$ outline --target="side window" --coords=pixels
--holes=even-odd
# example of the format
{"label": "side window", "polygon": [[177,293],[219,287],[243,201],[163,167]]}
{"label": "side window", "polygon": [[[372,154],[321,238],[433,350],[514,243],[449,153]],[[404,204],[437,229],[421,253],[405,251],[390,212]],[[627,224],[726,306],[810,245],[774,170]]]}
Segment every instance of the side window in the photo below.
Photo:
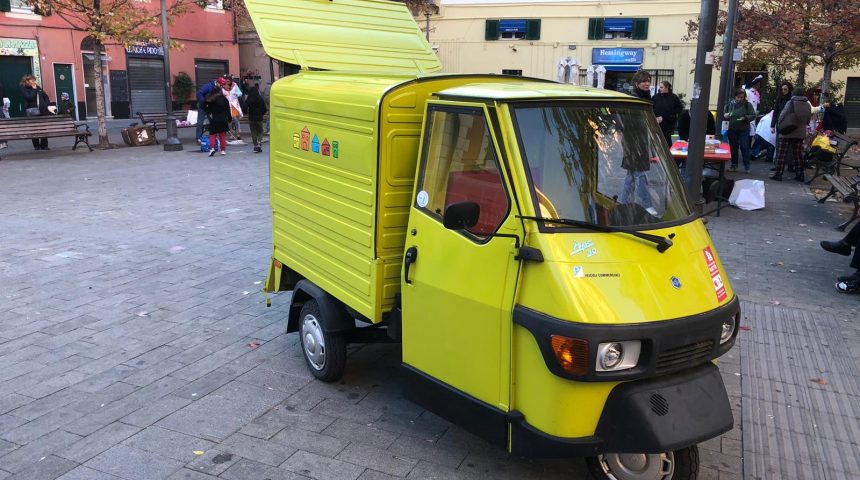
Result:
{"label": "side window", "polygon": [[431,107],[424,155],[418,191],[417,207],[441,221],[446,207],[451,204],[465,201],[476,202],[480,207],[479,221],[469,231],[478,236],[484,236],[495,232],[509,213],[509,201],[487,124],[482,111],[478,109]]}

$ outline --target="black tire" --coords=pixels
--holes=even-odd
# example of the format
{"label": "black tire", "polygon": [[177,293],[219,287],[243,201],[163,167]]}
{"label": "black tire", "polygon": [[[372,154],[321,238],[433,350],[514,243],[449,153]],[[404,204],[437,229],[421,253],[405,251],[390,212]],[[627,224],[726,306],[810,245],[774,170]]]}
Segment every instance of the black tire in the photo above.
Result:
{"label": "black tire", "polygon": [[[673,451],[674,463],[674,471],[670,479],[658,479],[661,480],[694,480],[698,477],[699,467],[699,460],[698,447],[696,445],[682,449]],[[589,472],[594,479],[599,480],[616,480],[616,478],[607,474],[604,470],[599,457],[588,457],[586,460]]]}
{"label": "black tire", "polygon": [[[302,306],[299,317],[299,334],[300,338],[299,345],[310,373],[316,378],[325,382],[334,382],[340,379],[345,371],[346,357],[346,341],[345,336],[325,331],[325,320],[321,314],[319,306],[316,300],[310,299]],[[306,346],[306,337],[309,334],[317,339],[321,338],[323,355],[322,360],[317,359],[315,365]],[[306,331],[306,319],[310,321]]]}

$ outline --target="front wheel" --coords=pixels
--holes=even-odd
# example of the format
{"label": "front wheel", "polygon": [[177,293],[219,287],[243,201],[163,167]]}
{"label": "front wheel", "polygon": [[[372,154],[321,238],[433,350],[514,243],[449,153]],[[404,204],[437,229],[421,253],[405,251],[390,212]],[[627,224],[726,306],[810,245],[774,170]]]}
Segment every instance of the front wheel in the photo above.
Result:
{"label": "front wheel", "polygon": [[596,480],[694,480],[698,477],[699,463],[698,449],[696,445],[683,449],[657,454],[604,454],[586,459],[590,473]]}
{"label": "front wheel", "polygon": [[343,335],[327,332],[324,327],[318,303],[314,300],[308,300],[302,307],[299,315],[301,348],[308,368],[314,377],[325,382],[333,382],[339,380],[344,373],[346,360],[346,341]]}

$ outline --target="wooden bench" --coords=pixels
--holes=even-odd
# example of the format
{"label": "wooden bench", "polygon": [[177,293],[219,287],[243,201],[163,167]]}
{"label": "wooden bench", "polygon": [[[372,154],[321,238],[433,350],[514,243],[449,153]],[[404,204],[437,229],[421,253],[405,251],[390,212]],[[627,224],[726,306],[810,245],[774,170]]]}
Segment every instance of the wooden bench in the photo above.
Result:
{"label": "wooden bench", "polygon": [[[157,133],[161,129],[166,129],[167,112],[136,112],[137,117],[138,117],[143,125],[152,127],[154,133]],[[186,121],[187,119],[188,111],[175,111],[174,114],[175,119],[179,121]],[[197,125],[185,125],[181,126],[177,125],[177,128],[193,128]],[[158,143],[157,137],[155,142]]]}
{"label": "wooden bench", "polygon": [[[68,116],[47,115],[49,116],[5,118],[0,119],[0,142],[29,139],[74,136],[75,140],[73,150],[75,150],[79,143],[85,143],[89,151],[93,150],[88,141],[91,133],[87,124],[76,122]],[[85,130],[79,128],[84,126]]]}
{"label": "wooden bench", "polygon": [[838,176],[843,165],[844,158],[847,153],[854,145],[858,144],[858,141],[844,135],[834,132],[831,136],[831,141],[836,140],[836,151],[831,158],[825,161],[821,161],[816,158],[810,160],[809,168],[814,167],[815,171],[814,175],[805,183],[810,184],[818,177],[824,175],[831,175]]}
{"label": "wooden bench", "polygon": [[819,203],[823,203],[830,197],[838,193],[842,196],[843,202],[852,202],[854,208],[851,218],[837,227],[838,230],[844,231],[846,227],[858,217],[858,211],[860,211],[860,191],[857,190],[860,185],[860,175],[850,176],[842,176],[826,174],[822,178],[831,184],[831,190],[826,196],[818,200]]}

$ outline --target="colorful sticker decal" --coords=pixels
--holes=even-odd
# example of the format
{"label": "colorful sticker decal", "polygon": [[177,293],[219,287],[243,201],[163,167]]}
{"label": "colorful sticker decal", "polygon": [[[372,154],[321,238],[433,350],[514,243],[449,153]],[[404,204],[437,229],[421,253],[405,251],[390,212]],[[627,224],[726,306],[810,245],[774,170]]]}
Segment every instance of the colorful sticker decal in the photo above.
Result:
{"label": "colorful sticker decal", "polygon": [[675,276],[672,276],[670,280],[672,285],[675,289],[679,289],[683,286],[679,278]]}
{"label": "colorful sticker decal", "polygon": [[591,257],[597,254],[598,252],[596,248],[594,248],[594,244],[592,240],[587,240],[583,242],[574,242],[570,255],[573,256],[583,252],[587,252],[586,257]]}
{"label": "colorful sticker decal", "polygon": [[332,157],[334,158],[338,158],[339,152],[339,142],[337,141],[332,141]]}
{"label": "colorful sticker decal", "polygon": [[585,277],[584,268],[581,266],[575,266],[574,265],[573,270],[574,277],[578,278],[582,278]]}
{"label": "colorful sticker decal", "polygon": [[321,146],[321,151],[322,155],[326,156],[330,156],[330,144],[327,138],[325,138],[322,143]]}
{"label": "colorful sticker decal", "polygon": [[416,197],[417,205],[421,208],[425,208],[429,201],[429,196],[427,192],[422,190],[417,195],[417,199]]}
{"label": "colorful sticker decal", "polygon": [[304,127],[301,131],[301,149],[306,151],[309,150],[310,146],[310,133],[307,127]]}
{"label": "colorful sticker decal", "polygon": [[311,144],[311,150],[315,153],[320,153],[320,143],[317,135],[314,135]]}
{"label": "colorful sticker decal", "polygon": [[293,137],[293,146],[294,148],[299,149],[301,144],[300,135],[301,134],[295,133]]}
{"label": "colorful sticker decal", "polygon": [[718,302],[724,301],[727,297],[727,292],[723,282],[711,248],[708,246],[703,251],[706,261],[710,276],[711,276]]}

